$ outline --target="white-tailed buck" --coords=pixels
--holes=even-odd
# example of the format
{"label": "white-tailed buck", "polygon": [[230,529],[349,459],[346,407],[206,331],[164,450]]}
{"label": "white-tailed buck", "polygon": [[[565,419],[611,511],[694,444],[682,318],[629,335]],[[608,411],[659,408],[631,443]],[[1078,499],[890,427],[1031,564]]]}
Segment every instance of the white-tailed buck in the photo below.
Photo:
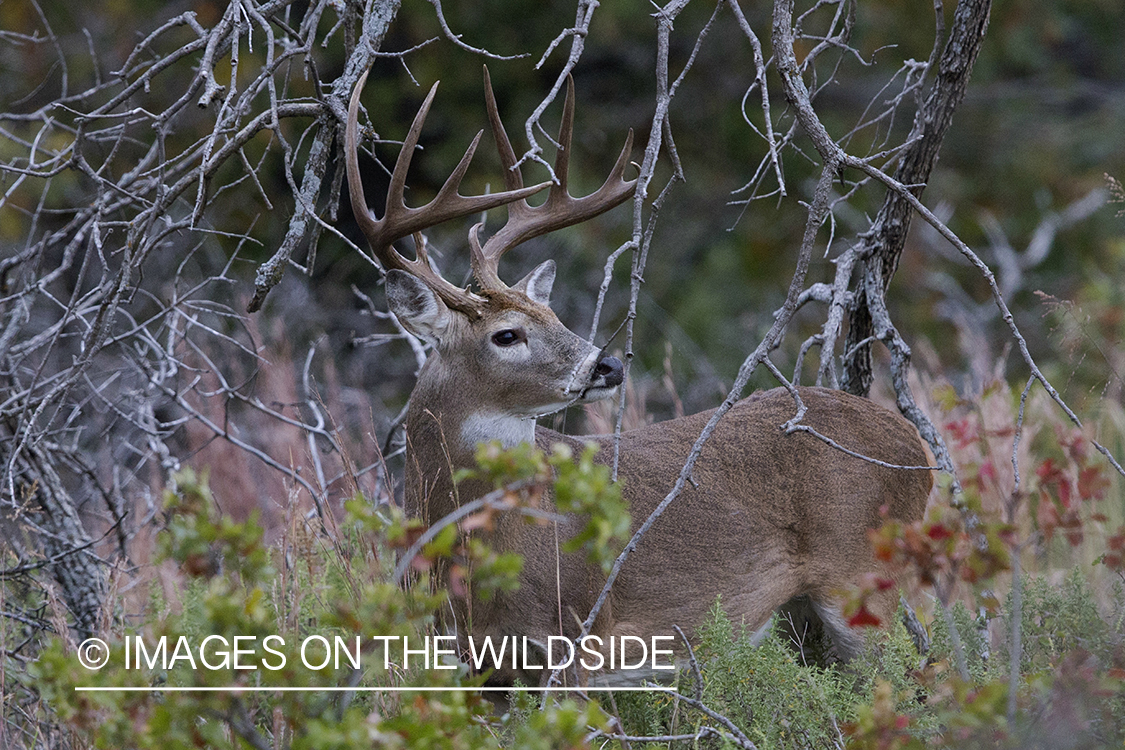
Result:
{"label": "white-tailed buck", "polygon": [[[353,211],[385,273],[388,305],[406,328],[434,345],[410,399],[407,413],[406,511],[431,523],[492,488],[472,479],[454,487],[450,473],[472,465],[479,442],[569,444],[578,453],[586,440],[600,444],[599,460],[612,461],[613,437],[570,437],[536,425],[536,418],[572,404],[608,398],[622,382],[622,363],[565,328],[548,305],[556,265],[547,260],[510,288],[497,275],[500,258],[520,242],[596,216],[631,197],[635,184],[624,179],[632,134],[605,184],[592,195],[575,199],[566,191],[574,101],[569,84],[555,168],[556,179],[544,204],[532,208],[524,199],[543,186],[525,188],[488,84],[486,90],[489,117],[505,171],[506,192],[464,198],[457,191],[481,134],[430,205],[409,209],[402,200],[407,170],[435,90],[429,93],[406,138],[393,171],[383,219],[375,220],[366,204],[357,159],[357,114],[362,78],[351,98],[346,134],[347,171]],[[795,601],[817,613],[842,659],[856,654],[864,639],[841,615],[841,592],[866,572],[880,570],[868,545],[867,530],[883,523],[882,508],[890,518],[912,521],[922,517],[932,481],[929,471],[890,468],[848,454],[803,431],[787,435],[781,426],[795,414],[792,395],[781,388],[742,399],[721,419],[695,466],[693,478],[627,560],[592,630],[599,637],[673,635],[678,624],[691,636],[718,598],[731,619],[757,629],[776,610]],[[546,644],[549,636],[576,637],[606,578],[580,554],[560,554],[556,546],[580,527],[529,524],[516,513],[498,518],[489,540],[497,548],[521,552],[525,561],[517,592],[455,604],[460,636],[465,634],[470,609],[472,638],[515,636]],[[903,418],[863,398],[821,388],[801,388],[800,395],[808,409],[804,422],[852,452],[895,466],[925,466],[929,462],[915,428]],[[670,491],[690,448],[710,416],[709,411],[629,431],[620,436],[620,476],[636,527]],[[442,279],[429,263],[419,231],[438,222],[507,204],[508,222],[481,246],[476,225],[470,232],[471,267],[479,290],[471,292]],[[897,591],[886,591],[870,605],[875,615],[888,622],[897,604]],[[414,234],[417,259],[408,261],[391,244]],[[543,672],[521,675],[526,684],[535,684]],[[498,672],[498,682],[515,676]]]}

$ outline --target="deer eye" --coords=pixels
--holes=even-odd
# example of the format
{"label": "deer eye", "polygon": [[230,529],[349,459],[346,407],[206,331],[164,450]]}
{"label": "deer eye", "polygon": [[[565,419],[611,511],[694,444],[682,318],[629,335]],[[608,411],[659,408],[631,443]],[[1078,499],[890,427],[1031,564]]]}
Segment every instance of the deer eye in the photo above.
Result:
{"label": "deer eye", "polygon": [[493,334],[491,339],[494,344],[500,347],[509,347],[526,340],[526,336],[521,329],[504,329]]}

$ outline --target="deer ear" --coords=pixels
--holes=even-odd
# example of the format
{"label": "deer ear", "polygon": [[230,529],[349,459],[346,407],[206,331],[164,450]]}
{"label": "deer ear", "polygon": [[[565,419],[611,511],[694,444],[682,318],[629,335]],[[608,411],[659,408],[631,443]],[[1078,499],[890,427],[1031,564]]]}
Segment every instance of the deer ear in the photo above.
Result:
{"label": "deer ear", "polygon": [[449,326],[452,313],[431,288],[413,275],[396,269],[387,272],[385,286],[389,308],[403,325],[413,334],[435,345],[439,342]]}
{"label": "deer ear", "polygon": [[534,302],[544,305],[549,305],[549,300],[556,274],[556,266],[554,260],[547,260],[532,270],[529,274],[516,284],[513,288],[524,293]]}

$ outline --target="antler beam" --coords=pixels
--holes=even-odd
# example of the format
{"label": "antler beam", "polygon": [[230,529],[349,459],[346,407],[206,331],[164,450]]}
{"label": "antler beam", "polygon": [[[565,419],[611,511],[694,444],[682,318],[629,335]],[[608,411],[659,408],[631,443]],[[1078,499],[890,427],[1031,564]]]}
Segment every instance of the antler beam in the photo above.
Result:
{"label": "antler beam", "polygon": [[[588,220],[626,201],[635,191],[636,181],[623,179],[634,133],[630,130],[620,156],[604,184],[594,193],[577,199],[567,192],[575,99],[573,79],[568,76],[564,112],[558,138],[559,148],[554,168],[557,181],[525,187],[512,145],[501,122],[487,68],[484,72],[488,115],[504,170],[506,191],[490,195],[462,196],[458,190],[484,131],[478,133],[449,177],[431,202],[421,208],[410,208],[404,201],[406,177],[422,128],[438,86],[434,84],[420,108],[403,143],[391,177],[383,218],[377,220],[368,209],[358,165],[358,105],[367,74],[362,74],[351,96],[345,132],[346,163],[349,191],[354,214],[374,254],[385,270],[399,269],[425,282],[448,307],[479,317],[489,294],[510,289],[498,276],[498,262],[507,251],[526,240]],[[482,224],[475,225],[469,233],[472,270],[484,298],[446,281],[431,267],[421,230],[447,220],[501,206],[508,205],[508,221],[481,247],[478,234]],[[413,234],[416,259],[409,260],[393,248],[394,241]],[[536,208],[528,205],[526,198],[550,185],[546,201]]]}
{"label": "antler beam", "polygon": [[[554,168],[557,182],[552,183],[546,202],[534,208],[523,199],[508,203],[508,222],[481,247],[478,236],[479,224],[470,231],[470,243],[472,250],[472,271],[482,290],[501,290],[509,288],[498,278],[499,259],[510,249],[527,240],[567,226],[575,225],[607,211],[628,199],[636,189],[636,179],[627,182],[623,177],[632,145],[633,133],[630,129],[623,149],[613,169],[602,186],[592,194],[579,198],[570,197],[567,186],[575,101],[573,77],[568,76],[564,112],[558,139],[559,147]],[[484,67],[487,111],[504,170],[505,186],[513,193],[523,188],[523,178],[517,167],[515,154],[499,116],[488,70]]]}
{"label": "antler beam", "polygon": [[[375,219],[367,205],[358,164],[358,113],[359,99],[367,77],[366,71],[359,79],[351,97],[345,131],[346,170],[353,212],[374,254],[385,270],[398,269],[414,275],[431,287],[448,307],[478,316],[485,300],[445,280],[430,265],[420,231],[445,221],[525,199],[552,183],[548,182],[525,188],[521,183],[518,188],[504,192],[477,196],[461,196],[459,188],[484,130],[478,132],[459,163],[431,202],[421,208],[411,208],[403,201],[406,177],[427,114],[436,93],[437,82],[430,90],[415,118],[399,153],[391,178],[383,218]],[[414,234],[416,259],[410,261],[393,248],[393,242]]]}

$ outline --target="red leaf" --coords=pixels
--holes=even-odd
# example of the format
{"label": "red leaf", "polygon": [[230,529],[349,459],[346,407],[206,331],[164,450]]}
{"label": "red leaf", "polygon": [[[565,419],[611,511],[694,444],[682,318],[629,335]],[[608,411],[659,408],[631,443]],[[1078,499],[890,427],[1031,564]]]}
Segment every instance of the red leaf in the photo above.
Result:
{"label": "red leaf", "polygon": [[1125,550],[1125,527],[1122,527],[1113,535],[1107,539],[1107,547],[1111,550],[1120,552],[1120,551]]}
{"label": "red leaf", "polygon": [[935,524],[926,529],[926,533],[933,541],[940,541],[953,536],[953,532],[945,526],[941,524]]}
{"label": "red leaf", "polygon": [[1092,466],[1080,470],[1077,484],[1080,497],[1084,500],[1094,499],[1099,500],[1104,498],[1110,482],[1100,466]]}
{"label": "red leaf", "polygon": [[970,424],[969,418],[966,418],[961,420],[948,422],[945,426],[946,430],[952,433],[958,448],[962,449],[978,441],[980,436],[976,434],[975,425]]}
{"label": "red leaf", "polygon": [[468,597],[468,591],[465,570],[461,565],[456,565],[451,568],[449,579],[449,584],[450,592],[455,596],[463,599]]}
{"label": "red leaf", "polygon": [[847,622],[850,627],[859,627],[863,626],[878,627],[881,625],[881,620],[870,612],[864,603],[854,615],[849,618]]}
{"label": "red leaf", "polygon": [[1042,482],[1046,483],[1058,481],[1062,471],[1056,467],[1052,458],[1047,458],[1036,468],[1036,473]]}
{"label": "red leaf", "polygon": [[1085,463],[1085,459],[1087,454],[1087,442],[1084,436],[1079,430],[1075,429],[1071,433],[1068,439],[1062,437],[1061,441],[1073,461],[1080,464]]}
{"label": "red leaf", "polygon": [[1071,483],[1064,478],[1058,483],[1059,494],[1059,498],[1064,508],[1070,508],[1072,499],[1071,490]]}
{"label": "red leaf", "polygon": [[1046,539],[1050,540],[1053,535],[1054,530],[1061,524],[1061,519],[1055,506],[1045,492],[1041,492],[1037,512],[1037,520],[1039,528],[1043,532]]}

